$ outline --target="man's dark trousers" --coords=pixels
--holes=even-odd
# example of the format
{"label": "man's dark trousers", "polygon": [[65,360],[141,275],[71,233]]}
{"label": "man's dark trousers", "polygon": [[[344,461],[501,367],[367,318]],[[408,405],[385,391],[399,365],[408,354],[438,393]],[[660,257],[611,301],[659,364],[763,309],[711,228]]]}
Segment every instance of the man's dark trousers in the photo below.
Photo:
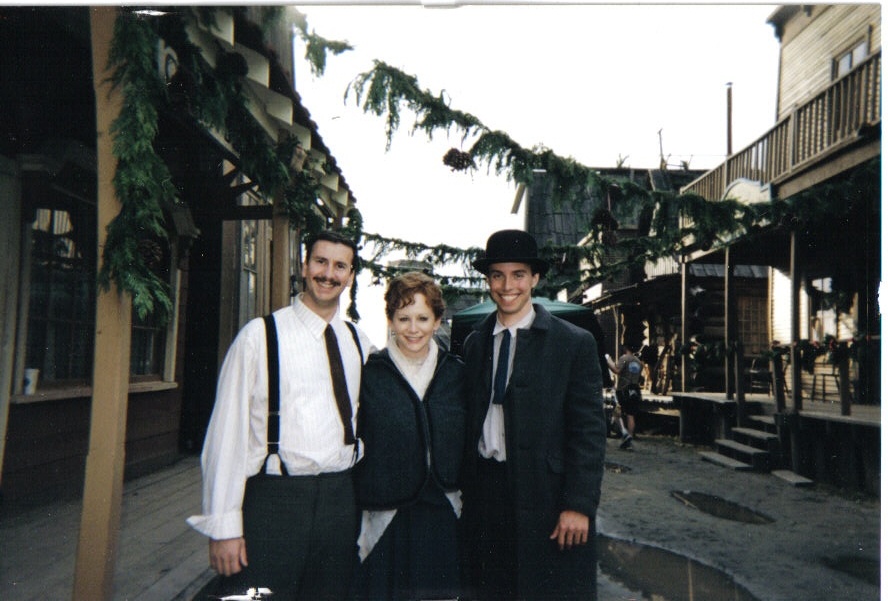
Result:
{"label": "man's dark trousers", "polygon": [[347,597],[357,553],[356,544],[358,523],[352,475],[350,470],[313,476],[281,476],[259,475],[248,479],[243,508],[244,529],[249,567],[226,583],[226,591],[237,585],[243,594],[248,587],[267,587],[273,592],[275,600],[314,601],[341,601]]}

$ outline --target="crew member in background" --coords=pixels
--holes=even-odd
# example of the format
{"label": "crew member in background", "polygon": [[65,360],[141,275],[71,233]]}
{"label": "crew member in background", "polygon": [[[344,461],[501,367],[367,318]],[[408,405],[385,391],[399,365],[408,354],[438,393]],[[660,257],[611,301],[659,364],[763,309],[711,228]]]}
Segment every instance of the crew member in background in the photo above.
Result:
{"label": "crew member in background", "polygon": [[634,354],[628,345],[623,345],[621,355],[615,364],[610,355],[605,355],[609,368],[618,378],[616,390],[617,400],[620,405],[622,415],[626,416],[626,432],[623,436],[620,446],[621,449],[631,449],[635,430],[635,419],[640,409],[641,397],[640,380],[643,367],[642,363]]}

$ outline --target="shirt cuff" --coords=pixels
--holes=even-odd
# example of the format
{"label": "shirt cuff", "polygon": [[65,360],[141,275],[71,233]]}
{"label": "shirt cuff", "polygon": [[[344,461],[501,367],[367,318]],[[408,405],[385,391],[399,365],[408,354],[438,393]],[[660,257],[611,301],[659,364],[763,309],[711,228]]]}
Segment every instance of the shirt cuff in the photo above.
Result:
{"label": "shirt cuff", "polygon": [[215,540],[223,540],[235,538],[239,538],[243,536],[242,518],[242,511],[235,511],[217,515],[197,515],[189,517],[186,521],[190,526],[199,532]]}

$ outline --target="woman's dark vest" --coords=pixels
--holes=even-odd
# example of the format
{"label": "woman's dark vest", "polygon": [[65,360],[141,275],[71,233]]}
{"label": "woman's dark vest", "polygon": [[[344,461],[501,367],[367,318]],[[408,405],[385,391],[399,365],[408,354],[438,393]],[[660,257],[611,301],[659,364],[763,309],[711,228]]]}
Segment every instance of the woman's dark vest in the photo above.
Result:
{"label": "woman's dark vest", "polygon": [[357,422],[357,434],[364,446],[364,456],[355,468],[356,492],[359,506],[364,509],[393,509],[414,503],[430,481],[445,491],[455,490],[458,482],[466,428],[466,407],[464,365],[460,358],[440,349],[435,373],[422,401],[402,375],[385,349],[371,355],[364,366]]}

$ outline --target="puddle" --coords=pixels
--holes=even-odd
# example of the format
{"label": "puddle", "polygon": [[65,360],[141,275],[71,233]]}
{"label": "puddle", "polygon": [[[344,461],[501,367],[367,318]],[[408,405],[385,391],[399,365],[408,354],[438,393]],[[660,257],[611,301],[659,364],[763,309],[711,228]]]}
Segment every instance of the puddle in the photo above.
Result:
{"label": "puddle", "polygon": [[880,586],[880,564],[878,560],[851,555],[848,555],[835,558],[822,559],[822,563],[826,566],[834,570],[842,572],[875,586]]}
{"label": "puddle", "polygon": [[772,518],[735,503],[713,495],[691,491],[672,491],[671,495],[686,505],[720,518],[751,524],[767,524],[775,522]]}
{"label": "puddle", "polygon": [[605,462],[605,470],[611,473],[626,473],[632,470],[627,466],[616,463],[610,462]]}
{"label": "puddle", "polygon": [[599,566],[598,597],[603,601],[618,599],[643,599],[653,601],[680,601],[693,600],[716,601],[760,601],[744,588],[736,583],[725,573],[684,556],[661,549],[599,535],[597,539],[598,562]]}

